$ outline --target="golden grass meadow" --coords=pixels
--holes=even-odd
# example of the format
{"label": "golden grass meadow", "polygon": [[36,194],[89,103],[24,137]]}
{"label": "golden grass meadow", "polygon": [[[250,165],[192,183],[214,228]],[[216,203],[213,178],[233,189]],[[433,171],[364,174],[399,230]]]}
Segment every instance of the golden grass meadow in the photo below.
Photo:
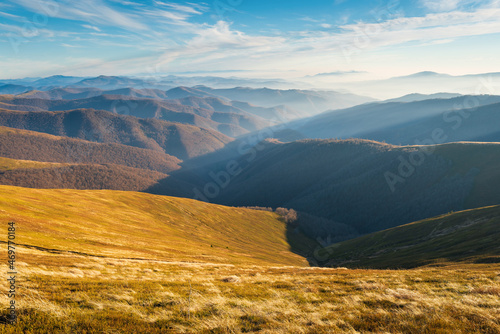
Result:
{"label": "golden grass meadow", "polygon": [[[19,322],[15,325],[1,325],[0,333],[435,333],[500,333],[500,270],[488,266],[414,269],[410,270],[351,270],[343,268],[316,268],[289,266],[249,265],[232,265],[205,263],[189,263],[122,259],[107,257],[102,258],[64,254],[52,254],[34,249],[20,248],[18,267],[20,278],[18,284]],[[8,301],[2,290],[2,309],[6,309]]]}
{"label": "golden grass meadow", "polygon": [[[272,212],[226,207],[202,203],[194,205],[192,200],[127,192],[105,191],[41,190],[1,186],[0,218],[4,221],[16,220],[17,260],[17,302],[18,321],[15,325],[5,324],[8,314],[7,285],[2,285],[0,333],[500,333],[500,269],[498,264],[469,264],[445,263],[408,270],[374,270],[309,267],[304,258],[292,252],[288,244],[284,223]],[[1,244],[3,257],[7,257],[4,237]],[[313,243],[297,237],[304,247]],[[6,263],[1,265],[4,273],[8,269]],[[215,224],[226,228],[214,229]]]}

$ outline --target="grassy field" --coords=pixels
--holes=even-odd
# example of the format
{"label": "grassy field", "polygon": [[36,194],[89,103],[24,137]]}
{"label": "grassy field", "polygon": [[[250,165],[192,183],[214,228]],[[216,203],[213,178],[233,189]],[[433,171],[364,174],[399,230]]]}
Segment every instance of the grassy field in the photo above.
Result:
{"label": "grassy field", "polygon": [[[113,256],[123,258],[141,258],[168,261],[187,261],[225,263],[300,265],[307,265],[307,261],[290,250],[286,227],[277,214],[270,212],[220,206],[188,199],[152,195],[142,193],[105,190],[53,190],[35,189],[7,186],[0,186],[0,221],[15,221],[19,230],[18,243],[59,252],[77,252],[99,256]],[[297,235],[297,242],[305,241]],[[5,241],[8,236],[4,235],[0,239]]]}
{"label": "grassy field", "polygon": [[42,162],[26,160],[8,159],[10,158],[0,157],[0,172],[5,171],[28,168],[31,169],[53,168],[69,166],[72,164],[60,163]]}
{"label": "grassy field", "polygon": [[[0,324],[0,333],[281,333],[455,333],[500,333],[500,269],[486,265],[476,266],[474,270],[468,267],[457,267],[445,269],[427,268],[416,270],[358,270],[262,265],[256,266],[201,263],[174,263],[79,256],[74,254],[53,254],[38,250],[20,247],[18,251],[18,321],[16,325]],[[7,313],[6,287],[2,285],[1,305],[2,309],[1,318],[5,320]]]}
{"label": "grassy field", "polygon": [[[272,212],[226,207],[183,199],[130,192],[106,191],[45,190],[0,186],[0,219],[5,228],[0,244],[2,257],[6,258],[7,221],[16,221],[17,260],[16,300],[18,321],[15,325],[6,324],[8,313],[7,283],[0,285],[0,333],[312,333],[500,333],[500,265],[492,263],[472,264],[449,263],[446,267],[425,267],[408,270],[373,270],[308,267],[304,258],[290,250],[294,247],[313,247],[313,243],[297,234],[292,239],[280,217]],[[6,259],[0,267],[5,274],[8,270]]]}
{"label": "grassy field", "polygon": [[374,233],[362,237],[332,245],[321,251],[321,256],[328,257],[327,265],[341,265],[356,268],[392,269],[417,267],[427,265],[434,265],[454,263],[500,263],[500,205],[452,213]]}

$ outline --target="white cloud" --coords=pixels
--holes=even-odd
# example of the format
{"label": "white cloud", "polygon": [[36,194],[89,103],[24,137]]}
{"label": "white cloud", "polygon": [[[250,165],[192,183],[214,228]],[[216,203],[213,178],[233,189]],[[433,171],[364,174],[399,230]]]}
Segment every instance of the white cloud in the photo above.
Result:
{"label": "white cloud", "polygon": [[357,24],[345,25],[341,27],[345,32],[339,36],[344,40],[356,44],[361,38],[364,42],[358,44],[366,44],[370,47],[389,45],[395,45],[407,42],[416,41],[426,41],[439,40],[495,33],[500,33],[500,22],[498,18],[500,14],[500,9],[496,8],[490,8],[486,9],[480,9],[474,12],[468,12],[456,11],[445,13],[428,14],[424,17],[410,17],[393,19],[382,23],[370,24],[359,23]]}
{"label": "white cloud", "polygon": [[432,12],[446,12],[453,11],[470,6],[468,7],[480,6],[484,7],[493,4],[499,0],[492,0],[488,3],[484,0],[420,0],[420,4]]}
{"label": "white cloud", "polygon": [[151,10],[144,10],[140,13],[156,20],[159,23],[167,23],[177,25],[192,25],[186,21],[190,18],[190,15],[186,13],[169,11],[157,9]]}
{"label": "white cloud", "polygon": [[2,16],[12,19],[21,19],[23,18],[17,15],[12,14],[3,12],[0,12],[0,16]]}
{"label": "white cloud", "polygon": [[[24,42],[32,38],[42,36],[50,38],[56,36],[55,32],[51,30],[41,28],[37,28],[33,26],[27,26],[23,25],[21,26],[9,24],[4,24],[0,23],[0,29],[4,31],[3,35],[7,35],[11,36],[12,40],[19,42]],[[64,33],[58,32],[57,36],[68,36]]]}
{"label": "white cloud", "polygon": [[247,48],[262,46],[272,46],[277,47],[285,40],[280,37],[254,36],[250,36],[236,30],[231,30],[229,24],[223,21],[219,21],[214,26],[205,26],[201,27],[195,32],[197,36],[191,40],[186,44],[191,48],[207,48],[214,49],[224,47]]}
{"label": "white cloud", "polygon": [[331,26],[333,25],[324,23],[320,25],[321,27],[327,29],[333,27]]}
{"label": "white cloud", "polygon": [[100,30],[99,28],[95,26],[89,25],[84,24],[83,26],[82,24],[82,27],[93,30],[99,32],[101,32],[101,28]]}
{"label": "white cloud", "polygon": [[199,15],[203,13],[199,10],[205,7],[195,6],[190,6],[182,5],[175,3],[168,3],[160,1],[154,1],[155,4],[171,8],[173,10],[190,14],[194,14]]}
{"label": "white cloud", "polygon": [[437,45],[451,43],[455,41],[455,39],[442,39],[438,40],[434,40],[429,42],[425,42],[425,43],[419,45],[420,48],[422,46]]}
{"label": "white cloud", "polygon": [[314,19],[310,17],[306,16],[307,17],[302,17],[298,19],[303,21],[317,23],[322,21],[315,19]]}
{"label": "white cloud", "polygon": [[69,44],[65,43],[61,43],[61,46],[69,48],[82,48],[82,46]]}
{"label": "white cloud", "polygon": [[101,0],[93,0],[79,1],[63,0],[56,2],[52,0],[9,0],[30,10],[43,15],[72,20],[77,20],[99,25],[116,26],[128,30],[146,30],[147,26],[141,22],[135,15],[118,11],[108,6]]}
{"label": "white cloud", "polygon": [[423,6],[427,8],[432,11],[442,12],[443,11],[451,11],[457,9],[458,6],[460,2],[463,2],[463,0],[422,0],[421,2]]}

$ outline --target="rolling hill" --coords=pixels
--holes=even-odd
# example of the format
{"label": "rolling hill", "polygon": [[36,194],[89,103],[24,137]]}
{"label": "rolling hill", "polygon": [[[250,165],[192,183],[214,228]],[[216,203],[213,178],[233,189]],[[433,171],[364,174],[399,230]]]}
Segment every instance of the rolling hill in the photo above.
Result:
{"label": "rolling hill", "polygon": [[500,263],[500,246],[498,242],[500,235],[500,206],[492,206],[451,213],[382,231],[332,245],[322,250],[320,254],[328,266],[345,266],[353,268],[412,268],[427,265],[434,265],[456,263]]}
{"label": "rolling hill", "polygon": [[245,87],[240,87],[224,89],[215,89],[204,86],[194,86],[195,89],[218,96],[224,97],[234,101],[241,101],[265,107],[271,107],[281,105],[285,105],[299,111],[305,116],[309,116],[314,115],[329,109],[340,109],[374,101],[373,98],[348,93],[344,93],[333,91],[318,91],[293,89],[287,90],[282,90],[263,88],[258,89]]}
{"label": "rolling hill", "polygon": [[[183,190],[182,196],[201,199],[226,205],[286,207],[353,227],[360,235],[389,228],[452,211],[491,205],[500,202],[500,191],[497,186],[500,182],[500,173],[497,167],[500,163],[500,143],[455,143],[432,146],[397,146],[363,140],[307,140],[289,143],[266,142],[244,152],[235,151],[222,159],[220,151],[212,154],[220,159],[214,163],[210,155],[197,159],[190,166],[174,172],[149,191],[163,193],[161,188],[176,180],[191,182],[192,186]],[[331,239],[344,237],[342,235],[330,234]],[[326,239],[331,232],[326,232],[321,238]],[[197,167],[203,165],[204,160],[209,162],[203,168]],[[301,228],[307,233],[307,225]]]}
{"label": "rolling hill", "polygon": [[58,86],[58,87],[70,85],[81,81],[82,79],[85,80],[85,78],[72,76],[56,75],[38,79],[30,83],[35,87],[41,88],[44,87],[51,87]]}
{"label": "rolling hill", "polygon": [[363,81],[344,81],[340,80],[330,81],[327,85],[333,89],[346,89],[357,94],[365,95],[370,94],[382,99],[389,99],[408,94],[418,93],[423,94],[433,94],[437,92],[442,92],[444,88],[449,92],[467,95],[468,94],[497,94],[497,90],[494,83],[500,78],[500,73],[496,72],[466,75],[452,75],[428,71],[424,71],[408,75],[395,77],[387,79]]}
{"label": "rolling hill", "polygon": [[155,185],[160,179],[164,179],[168,175],[154,171],[110,164],[64,164],[10,159],[0,157],[0,184],[26,187],[28,188],[51,189],[65,188],[66,189],[105,189],[135,191],[143,191]]}
{"label": "rolling hill", "polygon": [[[362,133],[360,137],[397,144],[408,145],[419,143],[427,144],[430,143],[439,143],[465,141],[490,142],[500,142],[500,130],[497,125],[500,121],[500,103],[496,103],[475,108],[455,110],[448,111],[438,115],[425,117],[412,121],[379,130]],[[435,131],[443,132],[442,140],[437,141],[433,138]]]}
{"label": "rolling hill", "polygon": [[[119,114],[133,116],[141,118],[151,118],[193,125],[218,131],[231,136],[236,136],[263,128],[273,124],[260,116],[254,115],[242,109],[233,107],[228,103],[216,98],[205,100],[194,97],[181,100],[163,100],[159,99],[126,97],[119,95],[100,95],[84,99],[62,100],[30,98],[4,96],[0,103],[0,107],[7,109],[27,111],[63,111],[83,108],[88,109],[104,110]],[[268,114],[272,114],[274,110],[270,109]]]}
{"label": "rolling hill", "polygon": [[15,95],[19,94],[24,93],[33,88],[20,85],[10,84],[0,84],[0,94],[11,94]]}
{"label": "rolling hill", "polygon": [[153,119],[141,119],[130,116],[120,115],[106,111],[86,110],[78,110],[54,112],[28,112],[4,110],[0,109],[0,126],[3,126],[40,132],[60,136],[76,138],[101,143],[107,143],[120,144],[162,152],[176,157],[181,160],[211,152],[221,148],[232,139],[218,132],[193,126]]}
{"label": "rolling hill", "polygon": [[46,91],[32,90],[22,94],[18,94],[15,98],[29,98],[51,100],[64,100],[85,99],[98,96],[107,95],[118,95],[132,99],[150,99],[165,100],[166,106],[174,107],[169,104],[182,105],[219,112],[247,113],[267,119],[291,120],[302,116],[302,113],[284,105],[266,108],[254,105],[246,102],[232,101],[222,97],[218,97],[208,93],[193,88],[183,87],[179,87],[166,91],[155,89],[144,89],[126,88],[111,90],[103,90],[96,88],[56,88]]}
{"label": "rolling hill", "polygon": [[16,96],[16,98],[33,98],[37,99],[58,100],[62,100],[83,99],[103,95],[103,90],[96,88],[62,88],[58,87],[48,90],[44,91],[40,90],[30,90]]}
{"label": "rolling hill", "polygon": [[109,76],[101,75],[97,77],[85,78],[76,82],[71,83],[68,87],[70,88],[81,87],[90,87],[104,89],[136,88],[156,88],[157,84],[137,78],[131,78],[123,76]]}
{"label": "rolling hill", "polygon": [[0,157],[24,160],[31,160],[43,162],[52,162],[82,164],[112,164],[125,166],[142,169],[147,169],[164,173],[168,173],[180,168],[181,161],[177,158],[161,152],[118,144],[97,143],[79,139],[55,136],[37,132],[3,127],[0,127]]}
{"label": "rolling hill", "polygon": [[16,243],[43,250],[49,250],[54,253],[81,253],[99,257],[132,258],[144,258],[149,260],[224,263],[238,263],[268,265],[308,265],[304,258],[292,252],[287,237],[286,227],[277,214],[270,212],[239,208],[232,208],[185,199],[151,195],[133,192],[105,191],[41,190],[6,186],[0,186],[0,218],[5,221],[15,221],[19,229],[23,231]]}
{"label": "rolling hill", "polygon": [[[450,137],[446,142],[471,140],[489,132],[489,129],[482,132],[476,123],[481,121],[484,117],[478,116],[481,120],[470,122],[460,114],[470,115],[470,107],[474,107],[474,114],[483,115],[487,113],[491,121],[496,122],[500,115],[499,105],[500,101],[500,96],[488,96],[462,96],[449,99],[434,99],[404,103],[400,102],[388,102],[367,104],[341,110],[329,111],[313,117],[292,122],[286,125],[287,129],[293,130],[294,135],[291,139],[299,139],[308,138],[317,139],[340,138],[359,138],[383,141],[397,145],[401,144],[406,145],[416,144],[416,140],[428,139],[436,128],[443,128]],[[456,129],[457,122],[460,122],[461,129]],[[277,138],[285,140],[277,133]],[[489,126],[487,121],[484,126]]]}
{"label": "rolling hill", "polygon": [[415,93],[411,94],[408,94],[398,98],[390,99],[383,102],[413,102],[426,100],[437,99],[448,99],[455,98],[461,96],[461,94],[453,93],[442,93],[426,94],[422,94]]}

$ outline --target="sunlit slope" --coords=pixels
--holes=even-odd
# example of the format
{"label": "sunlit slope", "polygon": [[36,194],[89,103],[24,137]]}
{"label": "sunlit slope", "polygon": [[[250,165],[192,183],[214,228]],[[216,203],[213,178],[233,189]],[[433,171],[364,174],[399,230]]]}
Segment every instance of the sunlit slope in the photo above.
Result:
{"label": "sunlit slope", "polygon": [[19,160],[2,157],[0,157],[0,172],[2,172],[20,169],[24,169],[28,168],[30,169],[51,168],[58,167],[71,166],[71,164],[61,163],[41,162],[37,161],[25,160]]}
{"label": "sunlit slope", "polygon": [[92,189],[96,190],[105,189],[131,191],[143,191],[155,185],[159,180],[164,179],[168,175],[154,171],[123,166],[111,164],[71,164],[53,163],[24,160],[19,160],[4,158],[0,158],[0,184],[23,187],[43,189]]}
{"label": "sunlit slope", "polygon": [[432,264],[471,263],[500,263],[500,206],[491,206],[448,214],[374,233],[358,238],[332,245],[321,251],[320,257],[329,258],[326,263],[334,266],[341,265],[350,267],[373,268],[410,268]]}
{"label": "sunlit slope", "polygon": [[93,255],[126,258],[154,259],[168,261],[194,261],[228,263],[307,265],[305,259],[291,252],[286,235],[286,227],[277,214],[270,212],[220,206],[187,199],[159,196],[132,192],[110,191],[47,190],[31,189],[7,186],[0,186],[0,221],[14,220],[17,225],[17,243],[50,249],[60,252],[79,252]]}
{"label": "sunlit slope", "polygon": [[163,173],[167,173],[180,168],[180,159],[158,151],[113,143],[100,143],[79,139],[52,135],[44,133],[0,126],[0,156],[13,159],[49,162],[87,164],[112,164],[144,169],[154,170]]}
{"label": "sunlit slope", "polygon": [[143,119],[130,116],[120,115],[110,112],[101,110],[85,109],[50,112],[43,111],[37,112],[29,112],[0,109],[0,125],[7,127],[45,133],[51,135],[69,137],[89,141],[110,144],[119,144],[162,152],[182,160],[212,152],[221,148],[232,139],[216,131],[189,125],[154,119]]}

